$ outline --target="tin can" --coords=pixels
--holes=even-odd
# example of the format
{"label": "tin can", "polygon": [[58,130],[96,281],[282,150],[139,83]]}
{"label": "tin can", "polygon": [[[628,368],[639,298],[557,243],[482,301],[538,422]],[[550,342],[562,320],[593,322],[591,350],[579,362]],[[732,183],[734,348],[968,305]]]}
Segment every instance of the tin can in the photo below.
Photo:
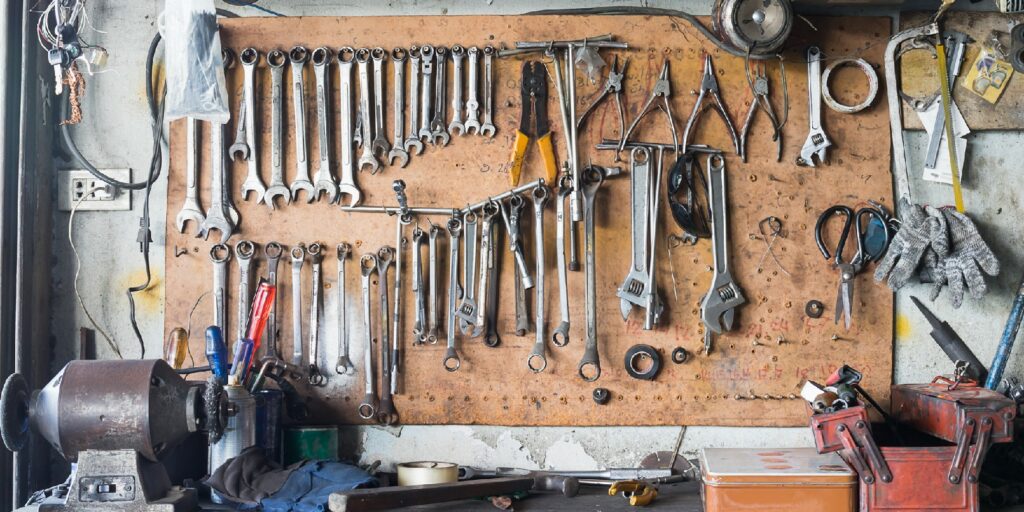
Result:
{"label": "tin can", "polygon": [[256,444],[264,449],[265,457],[281,464],[281,433],[280,422],[283,394],[279,389],[261,389],[255,393],[256,407],[255,433],[256,437]]}
{"label": "tin can", "polygon": [[[220,439],[209,447],[208,470],[210,474],[230,459],[239,455],[243,450],[256,444],[255,422],[256,402],[252,395],[242,387],[229,385],[224,387],[224,391],[229,402],[235,413],[228,416],[224,432]],[[223,504],[226,500],[215,491],[211,491],[211,499],[214,503]]]}
{"label": "tin can", "polygon": [[338,430],[336,426],[314,426],[312,427],[295,427],[285,429],[283,442],[284,462],[286,466],[302,460],[336,460],[338,456],[339,445],[338,436]]}

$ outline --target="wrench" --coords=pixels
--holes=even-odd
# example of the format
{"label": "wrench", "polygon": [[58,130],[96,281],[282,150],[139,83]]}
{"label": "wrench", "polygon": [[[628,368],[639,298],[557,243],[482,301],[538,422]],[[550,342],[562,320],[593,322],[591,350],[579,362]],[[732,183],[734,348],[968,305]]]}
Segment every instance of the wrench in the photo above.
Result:
{"label": "wrench", "polygon": [[557,224],[556,239],[556,255],[559,284],[559,306],[561,321],[552,333],[552,342],[555,346],[562,347],[566,346],[569,341],[570,317],[568,295],[565,237],[566,226],[565,205],[572,191],[571,178],[570,174],[563,174],[560,180],[558,195],[556,202],[556,220]]}
{"label": "wrench", "polygon": [[808,75],[808,86],[809,104],[808,109],[809,133],[797,160],[797,165],[815,167],[814,156],[818,157],[819,162],[827,164],[827,148],[832,145],[822,127],[821,116],[821,72],[820,63],[822,58],[820,49],[814,45],[807,49]]}
{"label": "wrench", "polygon": [[380,164],[371,148],[372,137],[371,132],[373,125],[371,119],[369,66],[370,50],[366,48],[361,48],[355,51],[355,58],[358,75],[360,91],[359,114],[360,118],[359,122],[361,154],[358,160],[358,166],[360,170],[369,165],[371,174],[376,174],[380,168]]}
{"label": "wrench", "polygon": [[[408,243],[403,236],[403,228],[412,222],[412,215],[407,213],[398,217],[396,224],[396,243],[398,248],[395,252],[395,261],[396,275],[394,289],[394,306],[392,318],[391,355],[391,392],[398,395],[398,377],[400,369],[400,339],[401,331],[402,293],[401,279],[402,271],[402,255]],[[401,185],[404,189],[404,181]]]}
{"label": "wrench", "polygon": [[[532,195],[534,211],[536,277],[534,289],[535,293],[535,324],[536,340],[532,351],[527,361],[527,366],[535,373],[541,372],[546,368],[545,319],[545,296],[544,292],[545,266],[543,223],[543,209],[548,197],[548,188],[541,184],[532,190]],[[539,364],[534,364],[536,359],[540,360]]]}
{"label": "wrench", "polygon": [[[269,356],[280,357],[278,346],[277,305],[279,295],[275,294],[268,320],[268,327],[265,331],[266,349],[265,354]],[[271,285],[277,289],[278,283],[278,279],[277,275],[280,258],[283,252],[282,246],[277,242],[272,241],[267,243],[264,248],[264,253],[266,257],[268,265],[268,279]]]}
{"label": "wrench", "polygon": [[465,132],[479,134],[481,126],[479,119],[478,85],[479,77],[478,66],[480,49],[474,46],[467,49],[468,59],[468,76],[467,80],[468,88],[466,107],[467,118],[464,124]]}
{"label": "wrench", "polygon": [[365,392],[364,398],[358,409],[359,416],[364,419],[374,418],[378,405],[378,401],[375,390],[374,366],[372,360],[372,350],[373,336],[371,328],[370,279],[377,266],[377,258],[375,254],[365,254],[360,258],[361,282],[361,288],[363,307],[363,326],[365,338],[364,362],[365,374],[364,388]]}
{"label": "wrench", "polygon": [[[248,173],[241,190],[243,199],[247,201],[249,192],[256,192],[257,198],[257,204],[263,201],[267,189],[259,176],[257,133],[256,120],[257,116],[256,103],[255,70],[259,60],[259,52],[254,48],[245,48],[240,55],[240,60],[243,66],[244,78],[243,102],[240,108],[239,130],[244,130],[244,152],[242,157],[247,161]],[[243,146],[238,141],[229,149],[234,156]]]}
{"label": "wrench", "polygon": [[240,240],[235,247],[235,254],[238,260],[240,269],[240,275],[238,295],[238,305],[237,334],[236,339],[240,340],[245,338],[246,334],[246,326],[249,313],[251,297],[249,289],[251,281],[250,276],[252,265],[252,259],[255,252],[255,246],[253,242],[249,240]]}
{"label": "wrench", "polygon": [[221,235],[220,244],[226,243],[235,230],[237,222],[237,211],[232,208],[229,201],[229,194],[224,186],[228,181],[224,149],[224,124],[210,123],[211,131],[211,204],[201,228],[204,238],[208,239],[211,230],[218,230]]}
{"label": "wrench", "polygon": [[617,291],[617,295],[620,299],[620,311],[624,320],[627,320],[634,305],[644,306],[644,296],[649,278],[647,267],[648,258],[647,251],[651,212],[649,203],[651,154],[647,147],[637,146],[632,149],[630,155],[631,205],[631,226],[632,242],[631,261],[629,271],[622,285]]}
{"label": "wrench", "polygon": [[337,245],[338,275],[338,338],[339,342],[338,357],[336,364],[336,372],[340,375],[348,375],[355,372],[355,367],[349,356],[349,337],[347,328],[346,307],[347,298],[346,293],[346,274],[345,270],[346,262],[351,251],[351,245],[345,241]]}
{"label": "wrench", "polygon": [[407,59],[407,51],[403,48],[397,47],[392,50],[391,55],[394,68],[394,88],[393,111],[394,121],[393,132],[395,144],[388,153],[388,159],[389,165],[393,165],[396,158],[401,160],[400,167],[405,167],[409,160],[409,153],[403,148],[404,138],[404,77],[405,63]]}
{"label": "wrench", "polygon": [[197,182],[198,178],[198,121],[193,118],[186,118],[186,160],[187,188],[184,203],[176,217],[176,223],[180,233],[184,232],[186,222],[190,220],[196,224],[197,231],[196,237],[206,237],[203,228],[205,216],[199,203]]}
{"label": "wrench", "polygon": [[483,334],[485,326],[488,295],[490,294],[490,287],[494,286],[493,282],[489,282],[489,278],[492,273],[492,268],[494,264],[494,219],[498,214],[501,205],[492,200],[483,206],[483,216],[480,259],[479,265],[480,273],[478,281],[478,287],[477,296],[479,303],[476,308],[473,333],[470,335],[475,338]]}
{"label": "wrench", "polygon": [[509,236],[510,250],[513,254],[518,272],[516,280],[520,280],[524,289],[531,289],[534,285],[532,278],[529,274],[520,238],[521,234],[520,227],[521,212],[525,206],[525,200],[518,194],[514,194],[509,199],[509,207],[507,213],[505,208],[502,208],[502,213]]}
{"label": "wrench", "polygon": [[446,100],[446,63],[448,50],[444,46],[435,47],[436,73],[436,82],[434,104],[434,112],[430,124],[431,139],[436,146],[439,141],[441,146],[446,146],[450,141],[450,137],[445,122],[447,115],[446,111],[447,107]]}
{"label": "wrench", "polygon": [[583,183],[581,187],[584,201],[585,293],[585,314],[586,318],[585,351],[581,360],[578,365],[578,374],[584,381],[591,382],[595,381],[601,376],[601,370],[597,339],[596,269],[595,256],[595,223],[594,216],[595,196],[604,179],[603,173],[593,167],[588,167],[582,174]]}
{"label": "wrench", "polygon": [[[409,135],[404,141],[404,148],[407,154],[421,155],[424,147],[423,143],[419,140],[417,131],[419,127],[419,86],[421,65],[420,50],[418,46],[412,46],[408,52],[408,57],[410,61],[409,100]],[[396,145],[399,143],[396,138]]]}
{"label": "wrench", "polygon": [[429,302],[429,312],[426,336],[425,339],[421,340],[433,344],[437,342],[439,331],[439,293],[438,252],[437,241],[439,236],[442,231],[442,227],[432,224],[429,232],[428,253]]}
{"label": "wrench", "polygon": [[434,144],[430,127],[430,123],[433,115],[432,102],[433,73],[435,52],[433,47],[429,45],[425,45],[420,48],[422,79],[422,84],[420,96],[420,124],[418,136],[422,141]]}
{"label": "wrench", "polygon": [[319,47],[313,51],[312,55],[316,84],[316,92],[319,150],[320,160],[318,170],[315,176],[315,189],[314,198],[319,199],[322,193],[326,193],[329,204],[333,204],[338,198],[338,189],[334,181],[331,171],[331,149],[329,107],[329,85],[327,77],[327,73],[332,55],[330,50],[324,47]]}
{"label": "wrench", "polygon": [[213,325],[217,326],[223,334],[225,331],[227,320],[227,271],[228,263],[231,258],[231,251],[229,247],[222,243],[211,246],[210,254],[213,265],[213,286],[214,308],[214,316]]}
{"label": "wrench", "polygon": [[463,97],[463,85],[462,76],[463,60],[465,56],[465,51],[463,47],[457,44],[450,49],[453,61],[453,96],[451,105],[452,109],[452,119],[448,126],[448,131],[454,134],[461,135],[466,135],[466,128],[462,121]]}
{"label": "wrench", "polygon": [[286,205],[291,203],[290,191],[284,182],[283,171],[283,92],[283,67],[287,58],[283,52],[275,49],[267,53],[267,64],[271,68],[272,86],[271,132],[272,172],[271,180],[265,193],[263,200],[271,209],[275,209],[274,199],[278,197],[284,197]]}
{"label": "wrench", "polygon": [[397,413],[394,407],[392,396],[393,391],[391,377],[393,369],[390,360],[390,352],[388,328],[388,284],[387,274],[395,254],[395,249],[389,246],[384,246],[378,252],[377,257],[378,263],[377,267],[381,322],[380,330],[381,334],[381,357],[380,361],[382,377],[381,382],[381,394],[380,407],[377,414],[378,422],[387,425],[394,424],[397,420]]}
{"label": "wrench", "polygon": [[322,276],[323,244],[315,242],[309,246],[308,251],[312,265],[312,274],[309,335],[309,357],[308,384],[315,386],[322,386],[326,384],[326,376],[319,370],[319,319],[322,306]]}
{"label": "wrench", "polygon": [[305,102],[304,67],[309,58],[307,49],[301,46],[294,46],[289,53],[293,94],[293,111],[295,135],[295,148],[296,172],[290,187],[291,196],[292,200],[297,200],[299,191],[305,191],[308,196],[308,204],[315,200],[315,188],[309,177],[309,170],[306,135],[306,115]]}
{"label": "wrench", "polygon": [[418,225],[413,229],[412,236],[412,241],[413,245],[411,265],[412,278],[411,289],[415,297],[415,319],[412,332],[415,338],[415,344],[420,344],[425,341],[427,321],[426,316],[426,291],[424,287],[421,257],[421,251],[426,234]]}
{"label": "wrench", "polygon": [[492,46],[488,45],[483,49],[484,59],[484,88],[483,92],[484,98],[484,108],[483,123],[480,127],[478,133],[483,136],[490,138],[495,137],[496,129],[493,123],[493,72],[492,63],[495,50]]}
{"label": "wrench", "polygon": [[384,62],[385,51],[379,47],[375,47],[371,52],[373,67],[374,108],[373,113],[373,138],[371,142],[371,150],[376,158],[381,159],[387,157],[391,147],[385,135],[385,117],[384,95],[385,79]]}
{"label": "wrench", "polygon": [[305,254],[305,247],[301,244],[291,249],[290,255],[291,257],[292,305],[293,349],[292,365],[301,366],[303,353],[302,346],[301,305],[301,270],[304,262]]}
{"label": "wrench", "polygon": [[744,295],[732,277],[728,267],[728,247],[726,178],[723,157],[719,154],[708,156],[708,166],[709,202],[712,214],[712,251],[715,265],[714,274],[709,292],[704,297],[701,306],[701,318],[705,325],[705,355],[710,352],[713,337],[712,333],[718,334],[732,329],[734,324],[736,308],[746,302]]}
{"label": "wrench", "polygon": [[443,360],[443,365],[447,371],[452,372],[457,371],[462,364],[456,346],[456,324],[455,317],[458,280],[459,237],[461,236],[462,222],[458,217],[452,217],[447,224],[450,241],[449,262],[449,280],[447,318],[447,346],[445,356]]}
{"label": "wrench", "polygon": [[349,207],[358,205],[361,201],[361,192],[354,182],[353,153],[352,101],[352,72],[353,60],[355,51],[350,47],[343,47],[338,50],[337,58],[339,79],[341,148],[340,159],[340,176],[338,184],[339,195],[348,195],[350,199]]}
{"label": "wrench", "polygon": [[478,223],[477,216],[473,211],[469,211],[463,218],[464,246],[462,265],[462,280],[464,284],[462,291],[462,298],[455,315],[459,318],[459,331],[466,335],[470,334],[469,325],[476,322],[475,277],[477,252],[477,239]]}
{"label": "wrench", "polygon": [[[489,282],[487,288],[486,296],[481,298],[482,301],[481,308],[484,309],[485,317],[486,333],[484,337],[484,344],[489,347],[497,347],[501,342],[497,327],[497,285],[499,278],[499,269],[497,257],[498,251],[493,249],[490,252],[490,261],[487,263],[490,270]],[[492,244],[498,246],[497,229],[494,227],[492,237]],[[522,286],[518,278],[515,282],[518,289]]]}
{"label": "wrench", "polygon": [[659,322],[664,306],[657,286],[656,273],[657,269],[656,263],[658,232],[658,216],[661,193],[661,188],[664,165],[664,147],[657,148],[656,171],[650,185],[647,202],[649,206],[648,226],[650,226],[647,268],[647,279],[644,290],[644,300],[645,316],[643,330],[652,330],[655,324]]}

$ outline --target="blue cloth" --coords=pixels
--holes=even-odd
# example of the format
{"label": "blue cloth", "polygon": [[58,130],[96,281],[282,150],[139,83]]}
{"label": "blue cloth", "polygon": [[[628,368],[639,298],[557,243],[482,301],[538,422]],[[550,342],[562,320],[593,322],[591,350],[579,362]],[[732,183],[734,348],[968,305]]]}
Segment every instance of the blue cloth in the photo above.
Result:
{"label": "blue cloth", "polygon": [[278,492],[260,502],[264,510],[270,512],[320,512],[328,510],[328,499],[331,493],[348,491],[359,488],[373,488],[379,485],[377,480],[356,466],[334,461],[309,461],[291,474]]}

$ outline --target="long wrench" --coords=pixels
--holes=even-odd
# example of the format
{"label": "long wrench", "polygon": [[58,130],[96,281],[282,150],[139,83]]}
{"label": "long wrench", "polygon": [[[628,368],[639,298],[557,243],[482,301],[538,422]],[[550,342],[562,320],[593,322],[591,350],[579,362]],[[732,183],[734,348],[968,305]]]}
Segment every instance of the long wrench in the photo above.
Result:
{"label": "long wrench", "polygon": [[401,159],[400,167],[405,167],[409,160],[409,154],[404,148],[404,111],[405,107],[404,98],[404,77],[405,63],[407,59],[407,51],[403,48],[397,47],[392,50],[391,55],[395,75],[394,82],[393,117],[394,117],[393,130],[394,145],[387,154],[389,165],[394,165],[395,159]]}
{"label": "long wrench", "polygon": [[449,259],[449,274],[447,320],[447,346],[445,356],[443,360],[443,365],[447,371],[452,372],[457,371],[462,364],[456,346],[456,322],[455,317],[458,282],[458,270],[459,244],[463,222],[457,217],[452,217],[447,224],[450,242]]}
{"label": "long wrench", "polygon": [[[498,249],[499,242],[497,228],[493,228],[492,243],[495,248],[490,251],[490,259],[488,266],[490,275],[485,297],[483,297],[481,307],[484,311],[485,317],[486,334],[484,336],[484,344],[489,347],[496,347],[500,345],[501,341],[497,327],[497,314],[498,310],[497,305],[498,301],[497,286],[500,274],[498,262]],[[517,288],[522,287],[520,282],[517,278],[515,281]]]}
{"label": "long wrench", "polygon": [[328,203],[333,204],[338,198],[338,189],[334,181],[331,169],[332,165],[331,156],[330,119],[329,96],[330,91],[327,74],[332,55],[330,50],[324,47],[319,47],[312,52],[316,85],[317,118],[318,124],[319,167],[314,178],[315,184],[315,193],[314,197],[318,199],[323,194],[327,195]]}
{"label": "long wrench", "polygon": [[446,88],[446,64],[448,51],[444,46],[435,47],[435,67],[436,81],[433,116],[430,122],[431,139],[434,145],[446,146],[450,142],[450,138],[445,121],[447,117]]}
{"label": "long wrench", "polygon": [[429,304],[426,335],[424,341],[433,344],[437,343],[439,332],[439,292],[440,288],[438,268],[438,250],[437,241],[443,229],[440,226],[432,224],[429,232],[428,253]]}
{"label": "long wrench", "polygon": [[465,132],[472,134],[478,134],[480,131],[478,90],[479,74],[479,56],[480,52],[479,48],[474,46],[467,49],[468,59],[468,66],[466,111]]}
{"label": "long wrench", "polygon": [[478,222],[477,215],[472,211],[468,211],[463,219],[464,247],[462,262],[462,280],[463,284],[461,301],[456,311],[456,316],[459,320],[459,330],[464,334],[470,334],[469,325],[474,324],[476,317],[475,282],[475,277],[477,253],[477,242]]}
{"label": "long wrench", "polygon": [[709,194],[708,198],[712,215],[712,250],[715,266],[710,289],[704,297],[701,306],[701,317],[705,327],[705,355],[710,352],[714,334],[732,330],[735,319],[736,308],[746,302],[744,295],[731,275],[728,264],[728,213],[726,187],[725,159],[720,153],[708,156],[708,174]]}
{"label": "long wrench", "polygon": [[581,187],[583,196],[584,204],[585,288],[585,314],[586,318],[585,349],[584,354],[578,365],[578,374],[584,381],[591,382],[595,381],[601,376],[601,370],[597,339],[596,271],[595,252],[595,197],[604,179],[604,174],[591,166],[585,170],[582,176],[583,182]]}
{"label": "long wrench", "polygon": [[298,366],[302,364],[303,347],[302,338],[301,313],[301,271],[305,257],[305,247],[301,244],[292,248],[290,253],[291,259],[292,310],[293,344],[293,351],[292,364]]}
{"label": "long wrench", "polygon": [[565,206],[572,189],[571,178],[570,174],[563,174],[559,183],[558,197],[556,199],[556,259],[559,284],[559,308],[561,321],[552,333],[552,342],[555,346],[564,347],[569,343],[570,317],[568,298],[568,292],[565,239],[566,223]]}
{"label": "long wrench", "polygon": [[433,47],[429,45],[425,45],[420,48],[422,84],[420,95],[420,124],[418,136],[423,142],[427,142],[433,144],[433,140],[431,130],[431,122],[433,114],[432,104],[433,98],[432,94],[434,81],[434,62],[435,52]]}
{"label": "long wrench", "polygon": [[[400,367],[401,354],[400,350],[402,329],[401,330],[402,294],[401,278],[402,272],[402,255],[407,245],[407,240],[403,237],[404,227],[412,222],[411,214],[399,215],[396,222],[396,238],[395,263],[394,306],[392,317],[391,356],[391,391],[395,394],[399,393],[398,382]],[[404,188],[404,181],[401,186]]]}
{"label": "long wrench", "polygon": [[359,125],[361,133],[360,135],[361,153],[357,163],[360,170],[369,165],[371,174],[375,174],[380,168],[380,163],[376,158],[371,147],[373,138],[371,133],[373,126],[371,118],[371,96],[369,70],[370,49],[361,48],[355,51],[355,58],[358,75],[360,99],[358,113],[360,117]]}
{"label": "long wrench", "polygon": [[[534,251],[535,255],[536,276],[534,289],[535,293],[534,307],[535,311],[535,327],[536,337],[534,347],[527,361],[527,366],[535,373],[541,372],[547,367],[546,354],[545,315],[545,265],[543,219],[544,205],[548,198],[549,192],[546,186],[541,185],[532,190],[532,194],[534,214],[535,247]],[[539,363],[534,362],[539,358]]]}
{"label": "long wrench", "polygon": [[649,200],[650,188],[650,168],[652,160],[650,151],[647,147],[637,146],[632,149],[630,155],[631,205],[631,260],[628,273],[617,293],[620,300],[620,311],[624,320],[627,320],[634,305],[643,306],[645,289],[650,277],[647,268],[648,256],[647,252],[650,228],[649,223],[651,215]]}
{"label": "long wrench", "polygon": [[255,246],[253,242],[249,240],[240,240],[235,247],[235,254],[239,263],[240,275],[237,302],[238,300],[237,332],[236,339],[240,340],[246,337],[246,326],[249,313],[251,297],[249,289],[251,281],[250,277],[252,266],[252,260],[255,253]]}
{"label": "long wrench", "polygon": [[224,244],[217,244],[211,247],[210,254],[213,265],[213,281],[214,315],[213,324],[221,330],[221,334],[225,332],[227,320],[227,267],[231,257],[231,249]]}
{"label": "long wrench", "polygon": [[389,335],[388,330],[389,326],[388,279],[387,275],[396,250],[389,246],[384,246],[378,252],[377,257],[378,263],[377,267],[381,322],[380,329],[381,336],[380,343],[381,355],[380,359],[381,369],[381,392],[380,407],[377,414],[378,422],[388,425],[394,424],[397,420],[397,413],[394,407],[392,396],[393,391],[391,377],[393,369],[391,362],[391,348],[389,344]]}
{"label": "long wrench", "polygon": [[808,92],[809,104],[808,109],[809,133],[797,160],[797,165],[815,167],[814,157],[817,156],[820,163],[827,163],[827,148],[832,145],[823,129],[821,119],[821,63],[822,57],[820,49],[814,45],[807,49],[808,75]]}
{"label": "long wrench", "polygon": [[417,225],[412,232],[411,290],[415,297],[415,319],[412,331],[415,338],[414,344],[424,343],[426,337],[427,319],[426,291],[423,280],[422,257],[422,247],[427,234]]}
{"label": "long wrench", "polygon": [[[268,320],[268,328],[264,331],[266,344],[265,342],[266,349],[265,353],[267,356],[280,357],[278,345],[278,336],[277,313],[278,295],[275,294]],[[277,275],[279,262],[283,252],[282,246],[278,242],[272,241],[266,244],[264,248],[264,253],[267,260],[268,268],[268,279],[271,285],[277,288],[278,284],[278,277]]]}
{"label": "long wrench", "polygon": [[306,119],[304,73],[305,64],[309,58],[308,50],[301,46],[297,46],[290,49],[289,56],[292,80],[292,89],[296,170],[295,175],[289,188],[293,200],[297,200],[299,191],[305,191],[308,196],[308,203],[314,202],[315,196],[315,188],[309,177],[308,146],[306,138]]}
{"label": "long wrench", "polygon": [[497,202],[492,200],[483,206],[483,215],[481,243],[481,250],[479,260],[479,269],[478,290],[476,296],[479,302],[476,308],[473,332],[471,336],[475,338],[483,334],[486,324],[486,312],[488,305],[488,299],[490,288],[495,284],[489,280],[494,262],[494,218],[499,215],[500,206]]}
{"label": "long wrench", "polygon": [[326,384],[326,375],[320,371],[319,360],[319,325],[320,311],[322,307],[322,273],[323,245],[317,241],[309,246],[308,253],[310,257],[312,269],[311,299],[310,308],[309,336],[308,379],[309,385],[322,386]]}
{"label": "long wrench", "polygon": [[[243,200],[248,200],[248,192],[256,192],[257,204],[263,201],[266,194],[266,188],[259,174],[257,134],[256,116],[256,102],[255,72],[259,59],[259,52],[254,48],[245,48],[240,55],[240,60],[243,66],[244,76],[243,102],[240,114],[239,124],[245,129],[245,149],[243,157],[246,161],[248,169],[247,177],[242,185],[241,191]],[[233,145],[231,150],[234,155],[237,146]]]}
{"label": "long wrench", "polygon": [[452,110],[452,119],[448,126],[448,131],[455,135],[466,135],[466,127],[462,121],[463,97],[463,75],[462,71],[465,55],[465,51],[463,47],[459,45],[454,45],[451,50],[453,62],[453,94],[451,106]]}
{"label": "long wrench", "polygon": [[338,356],[335,371],[340,375],[348,375],[355,372],[355,366],[350,358],[350,348],[347,321],[346,267],[346,262],[352,249],[350,244],[346,242],[338,243],[336,248],[338,264],[338,281],[337,285],[338,291]]}
{"label": "long wrench", "polygon": [[[409,94],[409,135],[404,141],[404,148],[407,154],[421,155],[424,147],[418,136],[419,122],[419,86],[421,66],[420,47],[413,45],[408,52],[408,56],[410,63]],[[397,139],[396,145],[400,144]]]}
{"label": "long wrench", "polygon": [[196,237],[204,237],[203,228],[205,216],[199,203],[198,192],[198,162],[199,158],[198,151],[198,121],[191,117],[186,119],[186,163],[187,183],[186,196],[182,207],[176,217],[176,223],[180,233],[184,232],[186,221],[192,220],[196,225],[197,232]]}
{"label": "long wrench", "polygon": [[371,50],[371,56],[373,67],[374,108],[373,113],[373,138],[370,145],[374,155],[379,161],[387,157],[391,147],[385,135],[385,100],[384,96],[385,78],[384,62],[385,52],[383,48],[376,47]]}
{"label": "long wrench", "polygon": [[353,118],[352,107],[353,103],[352,80],[352,74],[353,60],[355,51],[350,47],[343,47],[338,50],[337,59],[338,65],[340,107],[340,135],[341,143],[339,180],[338,185],[339,195],[348,195],[350,199],[349,206],[357,206],[361,201],[361,192],[354,182],[354,168],[353,153],[354,147],[352,122]]}
{"label": "long wrench", "polygon": [[374,367],[372,359],[373,345],[373,334],[371,328],[371,311],[370,294],[371,276],[376,271],[377,263],[376,254],[364,254],[360,259],[361,281],[361,289],[363,308],[364,352],[364,385],[365,393],[364,398],[357,410],[362,419],[374,419],[378,405],[378,401],[375,389]]}
{"label": "long wrench", "polygon": [[283,197],[286,205],[291,203],[291,194],[284,181],[283,168],[283,117],[284,113],[283,98],[283,66],[287,59],[286,55],[282,51],[274,49],[267,54],[267,63],[271,70],[272,85],[271,100],[271,168],[272,175],[263,200],[271,209],[275,209],[274,198]]}
{"label": "long wrench", "polygon": [[237,211],[232,208],[230,204],[228,191],[225,185],[229,181],[225,163],[224,140],[224,124],[210,123],[211,133],[210,155],[211,159],[211,203],[201,230],[207,240],[211,230],[218,230],[221,236],[220,243],[226,243],[235,230],[237,223]]}
{"label": "long wrench", "polygon": [[483,91],[484,99],[484,106],[483,123],[480,127],[479,134],[486,137],[493,138],[496,133],[496,129],[493,123],[493,93],[494,89],[493,82],[493,58],[496,52],[492,46],[489,45],[484,47],[484,87]]}
{"label": "long wrench", "polygon": [[654,324],[659,323],[664,304],[657,286],[656,263],[659,219],[658,217],[663,178],[665,147],[658,147],[655,163],[656,170],[650,185],[650,190],[647,201],[650,205],[648,223],[649,228],[647,272],[647,280],[644,291],[644,300],[645,316],[643,330],[653,330]]}

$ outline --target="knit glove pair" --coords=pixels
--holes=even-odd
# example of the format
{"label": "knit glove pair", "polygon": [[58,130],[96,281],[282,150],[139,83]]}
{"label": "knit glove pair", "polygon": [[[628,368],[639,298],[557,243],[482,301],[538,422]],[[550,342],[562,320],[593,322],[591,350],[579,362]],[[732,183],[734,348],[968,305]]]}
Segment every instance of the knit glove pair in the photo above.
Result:
{"label": "knit glove pair", "polygon": [[981,237],[975,225],[970,218],[952,208],[946,208],[941,210],[948,226],[950,254],[940,259],[933,275],[933,283],[929,298],[934,301],[938,297],[943,287],[948,285],[953,307],[958,309],[963,303],[965,290],[975,299],[981,299],[988,290],[982,271],[992,277],[1000,273],[1000,263],[992,251]]}

